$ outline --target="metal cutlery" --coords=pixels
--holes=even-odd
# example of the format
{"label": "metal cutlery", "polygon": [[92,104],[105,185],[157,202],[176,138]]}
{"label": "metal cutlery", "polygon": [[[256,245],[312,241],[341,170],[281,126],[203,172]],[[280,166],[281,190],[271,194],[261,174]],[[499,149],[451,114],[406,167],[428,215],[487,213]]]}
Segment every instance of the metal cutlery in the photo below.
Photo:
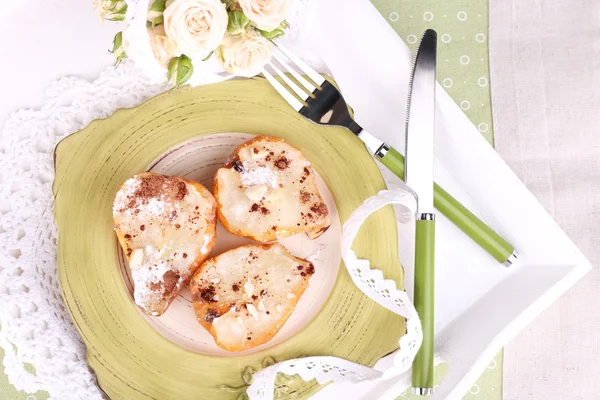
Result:
{"label": "metal cutlery", "polygon": [[[278,44],[277,47],[281,53],[274,52],[273,60],[263,67],[262,73],[265,77],[283,98],[297,111],[307,119],[320,124],[341,126],[348,129],[364,142],[370,153],[398,177],[404,180],[405,166],[405,159],[398,151],[366,131],[350,115],[347,104],[337,88],[282,45]],[[514,247],[489,227],[438,185],[434,183],[434,206],[438,210],[499,262],[509,267],[517,258]]]}

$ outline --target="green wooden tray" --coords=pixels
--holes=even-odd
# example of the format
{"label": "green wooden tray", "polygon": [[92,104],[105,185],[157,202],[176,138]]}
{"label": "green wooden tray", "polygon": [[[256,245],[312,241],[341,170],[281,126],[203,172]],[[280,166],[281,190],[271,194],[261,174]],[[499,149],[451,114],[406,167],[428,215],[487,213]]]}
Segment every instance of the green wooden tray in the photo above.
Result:
{"label": "green wooden tray", "polygon": [[[114,195],[125,179],[144,170],[152,160],[178,144],[200,136],[223,132],[236,132],[280,136],[304,152],[331,191],[342,224],[363,200],[386,187],[375,163],[356,137],[344,129],[319,126],[306,120],[290,108],[263,78],[254,80],[234,81],[195,88],[186,87],[166,92],[133,109],[122,109],[107,119],[94,121],[85,129],[64,139],[56,148],[55,217],[59,232],[58,253],[59,278],[65,301],[74,322],[87,346],[87,362],[96,373],[101,388],[113,399],[242,399],[253,372],[270,363],[300,356],[330,355],[369,365],[397,348],[399,337],[405,332],[404,319],[386,310],[363,295],[353,284],[345,269],[341,268],[331,293],[318,315],[297,334],[279,344],[256,353],[234,357],[207,355],[184,349],[156,332],[133,304],[119,269],[117,245],[113,231],[111,209]],[[372,215],[363,226],[354,246],[358,256],[380,266],[386,278],[395,280],[402,288],[403,270],[397,259],[397,235],[395,218],[391,206]],[[283,397],[306,398],[319,389],[318,383],[283,377],[278,382]]]}

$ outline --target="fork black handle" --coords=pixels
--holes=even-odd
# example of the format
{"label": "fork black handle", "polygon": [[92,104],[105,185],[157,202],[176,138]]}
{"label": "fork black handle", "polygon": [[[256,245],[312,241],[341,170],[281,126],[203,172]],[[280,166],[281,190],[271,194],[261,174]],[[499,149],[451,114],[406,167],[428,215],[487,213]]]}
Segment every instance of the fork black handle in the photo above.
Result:
{"label": "fork black handle", "polygon": [[[434,205],[436,209],[445,216],[474,241],[491,255],[495,259],[506,266],[510,266],[516,258],[515,248],[455,199],[446,191],[434,182]],[[404,158],[398,151],[391,147],[384,144],[375,154],[381,163],[401,179],[404,180],[405,163]]]}

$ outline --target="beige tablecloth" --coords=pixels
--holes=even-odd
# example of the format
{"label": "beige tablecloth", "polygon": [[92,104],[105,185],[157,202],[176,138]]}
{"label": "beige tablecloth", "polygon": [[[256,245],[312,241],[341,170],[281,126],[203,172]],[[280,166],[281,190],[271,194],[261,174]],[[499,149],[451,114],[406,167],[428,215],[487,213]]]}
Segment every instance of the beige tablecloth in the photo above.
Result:
{"label": "beige tablecloth", "polygon": [[[493,112],[496,149],[582,251],[595,267],[600,265],[600,2],[596,0],[492,0],[490,6],[490,54]],[[599,399],[600,394],[600,303],[600,272],[595,268],[592,272],[505,347],[504,383],[504,400],[548,399],[555,400]]]}

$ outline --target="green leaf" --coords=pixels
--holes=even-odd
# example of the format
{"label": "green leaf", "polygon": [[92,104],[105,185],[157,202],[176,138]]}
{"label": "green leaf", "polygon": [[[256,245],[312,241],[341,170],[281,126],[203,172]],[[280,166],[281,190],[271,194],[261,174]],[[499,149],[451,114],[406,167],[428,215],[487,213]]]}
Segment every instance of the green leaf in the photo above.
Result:
{"label": "green leaf", "polygon": [[283,36],[285,34],[285,30],[289,28],[289,25],[284,19],[278,27],[271,31],[266,31],[258,29],[257,29],[262,36],[270,40]]}
{"label": "green leaf", "polygon": [[284,30],[280,28],[276,28],[275,30],[269,31],[258,30],[262,36],[270,40],[283,36],[285,34]]}
{"label": "green leaf", "polygon": [[185,55],[180,55],[179,59],[177,71],[177,77],[176,88],[188,81],[191,77],[194,71],[191,59]]}
{"label": "green leaf", "polygon": [[123,39],[122,32],[118,32],[115,36],[113,40],[113,47],[112,52],[115,56],[116,58],[115,67],[116,67],[121,63],[123,59],[127,58],[127,55],[123,49],[122,45],[123,41]]}
{"label": "green leaf", "polygon": [[116,34],[113,40],[113,48],[112,52],[116,54],[122,47],[122,43],[123,39],[122,35],[122,31]]}
{"label": "green leaf", "polygon": [[155,0],[152,4],[151,8],[150,9],[151,11],[164,12],[164,11],[166,8],[166,1],[168,0]]}
{"label": "green leaf", "polygon": [[228,12],[228,22],[227,31],[232,34],[239,34],[246,31],[250,25],[250,21],[245,15],[242,11],[235,10]]}
{"label": "green leaf", "polygon": [[194,70],[192,62],[190,58],[185,55],[180,55],[182,56],[172,58],[169,63],[167,68],[168,70],[167,79],[170,83],[175,76],[175,86],[178,87],[186,82],[190,79],[192,75]]}
{"label": "green leaf", "polygon": [[220,46],[214,50],[215,54],[216,57],[220,64],[223,64],[224,62],[224,58],[222,52],[222,47]]}
{"label": "green leaf", "polygon": [[167,80],[170,82],[172,77],[176,73],[179,60],[179,57],[174,57],[169,61],[168,68]]}
{"label": "green leaf", "polygon": [[154,27],[163,23],[164,23],[164,16],[160,15],[162,16],[160,16],[156,18],[151,22],[150,21],[151,27]]}
{"label": "green leaf", "polygon": [[124,51],[116,58],[115,67],[118,67],[122,61],[128,57],[126,53]]}
{"label": "green leaf", "polygon": [[127,3],[125,3],[121,8],[116,11],[112,12],[114,14],[125,15],[127,10]]}
{"label": "green leaf", "polygon": [[110,21],[117,22],[124,21],[126,17],[124,14],[122,15],[116,15],[112,16],[109,18],[105,18],[105,20]]}
{"label": "green leaf", "polygon": [[211,51],[203,60],[202,58],[202,61],[206,61],[214,54],[215,50]]}

